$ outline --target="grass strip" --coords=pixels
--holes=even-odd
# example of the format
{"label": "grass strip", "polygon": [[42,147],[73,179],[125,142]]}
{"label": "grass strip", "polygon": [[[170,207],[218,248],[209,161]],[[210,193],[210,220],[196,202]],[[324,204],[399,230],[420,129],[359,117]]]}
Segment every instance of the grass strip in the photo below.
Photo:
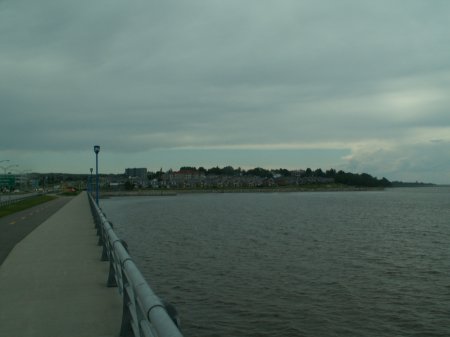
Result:
{"label": "grass strip", "polygon": [[54,196],[42,195],[43,196],[39,196],[28,199],[12,204],[1,207],[0,208],[0,217],[2,217],[21,211],[38,205],[55,199],[58,198]]}

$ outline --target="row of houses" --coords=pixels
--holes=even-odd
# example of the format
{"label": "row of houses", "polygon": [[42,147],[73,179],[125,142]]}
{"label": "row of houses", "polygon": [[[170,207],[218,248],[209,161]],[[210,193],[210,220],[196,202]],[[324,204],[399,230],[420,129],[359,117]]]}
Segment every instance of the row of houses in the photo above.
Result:
{"label": "row of houses", "polygon": [[122,188],[126,184],[139,188],[233,188],[273,187],[282,186],[295,186],[314,183],[333,183],[335,179],[320,177],[306,177],[299,174],[287,176],[276,175],[272,177],[264,177],[248,175],[235,175],[231,176],[206,174],[202,171],[190,170],[170,171],[160,174],[158,178],[148,179],[147,173],[147,169],[126,169],[125,174],[121,176],[109,177],[104,177],[108,182],[109,187],[118,188]]}
{"label": "row of houses", "polygon": [[232,188],[247,187],[257,187],[267,185],[268,187],[269,181],[260,177],[248,176],[230,176],[206,175],[203,173],[195,171],[179,171],[177,172],[170,172],[163,174],[161,178],[158,182],[160,187],[173,188],[221,188],[228,187]]}
{"label": "row of houses", "polygon": [[309,177],[293,176],[285,177],[281,176],[269,177],[263,177],[247,175],[232,176],[214,175],[205,175],[204,173],[196,171],[180,171],[176,172],[168,172],[162,175],[160,180],[153,180],[151,183],[152,187],[179,188],[239,188],[262,187],[291,186],[295,186],[314,183],[333,183],[335,179],[320,177]]}

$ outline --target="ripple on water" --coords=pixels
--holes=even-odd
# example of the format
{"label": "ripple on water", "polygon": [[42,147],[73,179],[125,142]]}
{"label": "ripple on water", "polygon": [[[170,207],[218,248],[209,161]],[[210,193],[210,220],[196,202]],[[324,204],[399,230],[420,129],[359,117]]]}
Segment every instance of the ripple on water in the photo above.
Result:
{"label": "ripple on water", "polygon": [[176,305],[180,313],[185,336],[418,336],[448,336],[450,331],[450,253],[448,248],[450,212],[442,191],[418,190],[411,189],[361,193],[317,193],[182,195],[175,197],[114,198],[103,201],[103,207],[115,226],[117,234],[128,242],[133,256],[155,292]]}

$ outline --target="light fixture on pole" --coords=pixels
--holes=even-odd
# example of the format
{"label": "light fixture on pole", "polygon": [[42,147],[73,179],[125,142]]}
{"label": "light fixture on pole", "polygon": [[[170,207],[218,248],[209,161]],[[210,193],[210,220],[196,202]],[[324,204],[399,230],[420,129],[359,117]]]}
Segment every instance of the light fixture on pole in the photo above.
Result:
{"label": "light fixture on pole", "polygon": [[92,178],[93,168],[90,168],[90,176],[88,188],[89,193],[92,195],[92,183],[93,179]]}
{"label": "light fixture on pole", "polygon": [[[7,173],[7,169],[8,170],[11,168],[15,167],[19,167],[19,165],[15,164],[17,165],[11,165],[4,167],[6,166],[0,166],[0,169],[1,167],[4,171],[5,176]],[[11,173],[9,172],[8,172],[9,175]]]}
{"label": "light fixture on pole", "polygon": [[99,205],[99,185],[98,168],[98,154],[100,150],[100,146],[99,145],[95,145],[94,147],[94,151],[96,155],[96,203],[98,207]]}

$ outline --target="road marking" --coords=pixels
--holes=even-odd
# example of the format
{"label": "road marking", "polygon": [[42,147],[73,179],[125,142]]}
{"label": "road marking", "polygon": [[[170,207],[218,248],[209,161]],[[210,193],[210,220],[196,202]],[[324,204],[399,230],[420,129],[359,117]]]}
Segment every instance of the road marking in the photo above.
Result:
{"label": "road marking", "polygon": [[14,221],[10,222],[10,225],[14,225],[16,222],[17,221]]}

